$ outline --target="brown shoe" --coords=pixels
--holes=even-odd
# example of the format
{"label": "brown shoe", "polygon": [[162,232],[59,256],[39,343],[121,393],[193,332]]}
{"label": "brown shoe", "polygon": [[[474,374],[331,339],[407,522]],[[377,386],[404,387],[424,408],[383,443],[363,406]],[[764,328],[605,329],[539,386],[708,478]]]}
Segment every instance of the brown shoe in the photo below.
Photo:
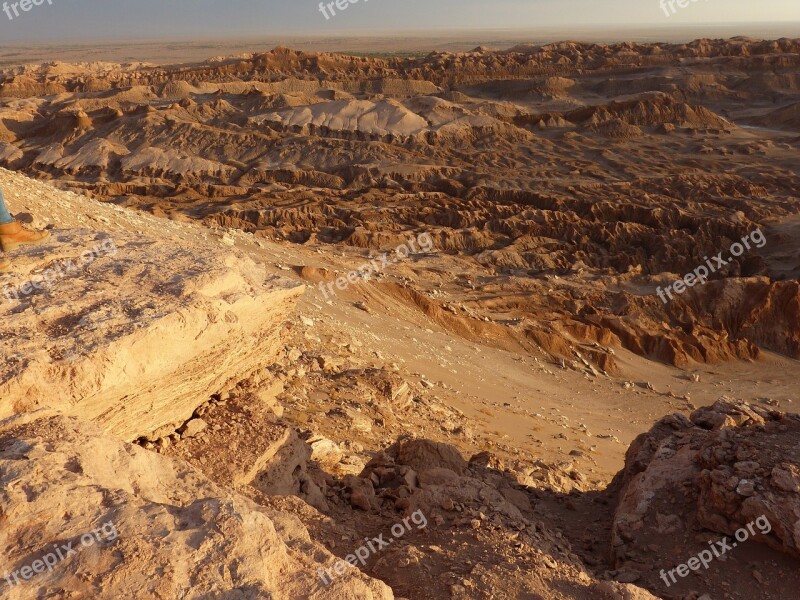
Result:
{"label": "brown shoe", "polygon": [[11,262],[8,260],[4,259],[0,259],[0,273],[5,272],[9,270],[11,266]]}
{"label": "brown shoe", "polygon": [[15,221],[11,223],[0,225],[0,246],[4,252],[12,251],[22,245],[35,244],[40,242],[48,238],[50,234],[46,231],[35,231],[24,228],[19,222]]}

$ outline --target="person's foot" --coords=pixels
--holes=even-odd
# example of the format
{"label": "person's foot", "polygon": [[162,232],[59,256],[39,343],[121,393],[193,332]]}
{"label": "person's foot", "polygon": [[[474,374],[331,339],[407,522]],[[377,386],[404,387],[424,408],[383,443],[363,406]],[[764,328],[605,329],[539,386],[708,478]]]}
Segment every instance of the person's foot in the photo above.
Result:
{"label": "person's foot", "polygon": [[0,273],[5,272],[9,270],[11,266],[11,262],[9,260],[0,258]]}
{"label": "person's foot", "polygon": [[49,237],[49,232],[45,231],[36,231],[25,228],[19,222],[15,221],[11,223],[0,225],[0,247],[6,252],[14,250],[20,246],[34,244],[41,242]]}

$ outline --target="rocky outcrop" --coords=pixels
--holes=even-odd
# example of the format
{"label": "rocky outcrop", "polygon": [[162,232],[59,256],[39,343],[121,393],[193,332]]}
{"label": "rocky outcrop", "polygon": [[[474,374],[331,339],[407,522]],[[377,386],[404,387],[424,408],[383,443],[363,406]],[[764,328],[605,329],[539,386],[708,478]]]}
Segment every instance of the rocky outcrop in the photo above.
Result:
{"label": "rocky outcrop", "polygon": [[36,222],[56,225],[47,243],[14,253],[12,273],[5,275],[0,313],[0,417],[48,406],[98,422],[105,429],[126,440],[170,430],[189,419],[195,409],[211,395],[225,390],[254,371],[271,363],[279,350],[281,330],[302,288],[281,279],[268,278],[262,268],[198,228],[136,214],[74,195],[57,192],[48,186],[2,172],[0,186],[14,209],[36,215]]}
{"label": "rocky outcrop", "polygon": [[[737,531],[751,529],[747,535],[740,533],[736,540],[764,544],[782,553],[800,557],[800,479],[798,442],[800,438],[800,415],[785,413],[722,398],[712,406],[696,410],[689,418],[676,414],[661,419],[650,431],[636,439],[627,452],[625,466],[610,487],[618,495],[612,532],[612,557],[617,568],[632,564],[648,574],[649,586],[660,587],[656,573],[662,568],[672,568],[679,563],[674,557],[684,556],[688,558],[706,548],[701,532],[713,532],[711,540],[728,536],[732,542]],[[668,558],[660,560],[649,550],[655,544]],[[758,554],[765,559],[765,549]]]}
{"label": "rocky outcrop", "polygon": [[22,600],[34,597],[151,598],[222,598],[261,599],[325,598],[389,600],[394,597],[389,587],[351,568],[325,588],[319,581],[317,569],[333,557],[311,538],[296,516],[266,509],[237,494],[216,485],[186,463],[152,453],[109,436],[93,424],[45,410],[9,418],[0,423],[0,510],[4,523],[0,530],[0,571],[8,576],[0,582],[2,598]]}
{"label": "rocky outcrop", "polygon": [[702,408],[692,414],[692,421],[703,429],[710,430],[695,459],[700,472],[698,478],[699,490],[697,519],[701,526],[730,535],[740,528],[760,517],[765,517],[771,525],[772,533],[759,537],[763,542],[778,550],[800,557],[800,446],[800,415],[780,412],[728,401],[720,401],[712,407]]}
{"label": "rocky outcrop", "polygon": [[[179,434],[157,440],[154,445],[156,450],[186,460],[198,468],[216,483],[236,488],[248,485],[268,495],[295,495],[323,511],[326,505],[322,492],[307,473],[307,464],[312,454],[312,448],[299,437],[295,429],[282,423],[278,417],[283,411],[273,400],[280,390],[278,382],[261,382],[253,386],[255,391],[242,392],[236,389],[225,399],[213,400],[195,411],[196,417],[183,426]],[[198,422],[202,423],[202,430],[191,426]]]}

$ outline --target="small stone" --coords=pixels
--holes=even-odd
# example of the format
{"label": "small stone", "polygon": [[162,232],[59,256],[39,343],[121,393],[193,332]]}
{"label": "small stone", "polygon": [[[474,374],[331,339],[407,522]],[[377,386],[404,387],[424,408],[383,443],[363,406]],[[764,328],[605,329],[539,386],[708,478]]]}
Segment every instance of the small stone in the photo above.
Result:
{"label": "small stone", "polygon": [[195,436],[204,430],[209,426],[206,421],[200,418],[196,418],[191,420],[186,424],[182,433],[181,434],[181,439],[185,439],[190,438]]}
{"label": "small stone", "polygon": [[368,433],[372,431],[373,423],[369,417],[351,409],[346,409],[345,412],[349,422],[349,425],[353,430]]}
{"label": "small stone", "polygon": [[558,565],[557,564],[557,563],[548,556],[544,555],[542,558],[543,561],[546,566],[551,569],[556,569]]}
{"label": "small stone", "polygon": [[418,487],[418,482],[417,473],[413,469],[406,467],[401,467],[401,479],[409,488],[413,489]]}
{"label": "small stone", "polygon": [[363,510],[368,511],[371,509],[370,501],[365,491],[360,488],[356,488],[358,489],[354,489],[351,495],[350,501],[352,505]]}
{"label": "small stone", "polygon": [[311,446],[312,452],[311,459],[320,462],[321,464],[329,466],[337,463],[343,458],[344,454],[339,446],[334,442],[321,436],[312,436],[307,442]]}
{"label": "small stone", "polygon": [[322,370],[327,373],[333,373],[337,371],[342,365],[342,361],[329,355],[323,355],[318,358],[318,362]]}
{"label": "small stone", "polygon": [[755,492],[754,482],[744,479],[742,479],[739,483],[736,489],[737,494],[747,497],[753,496]]}
{"label": "small stone", "polygon": [[796,466],[789,463],[784,463],[774,467],[772,471],[771,478],[772,484],[779,489],[789,492],[796,493],[800,492],[800,470]]}
{"label": "small stone", "polygon": [[621,583],[633,583],[641,578],[641,574],[637,571],[633,569],[628,568],[624,568],[617,572],[617,575],[613,578],[617,581]]}

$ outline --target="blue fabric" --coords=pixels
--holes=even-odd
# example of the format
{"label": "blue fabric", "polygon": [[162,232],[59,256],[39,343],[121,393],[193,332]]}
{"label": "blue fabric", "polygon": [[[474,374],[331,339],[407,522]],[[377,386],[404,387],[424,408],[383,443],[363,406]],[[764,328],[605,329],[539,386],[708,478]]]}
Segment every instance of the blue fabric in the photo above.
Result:
{"label": "blue fabric", "polygon": [[2,192],[0,189],[0,225],[10,223],[14,221],[14,219],[8,211],[7,207],[3,198]]}

